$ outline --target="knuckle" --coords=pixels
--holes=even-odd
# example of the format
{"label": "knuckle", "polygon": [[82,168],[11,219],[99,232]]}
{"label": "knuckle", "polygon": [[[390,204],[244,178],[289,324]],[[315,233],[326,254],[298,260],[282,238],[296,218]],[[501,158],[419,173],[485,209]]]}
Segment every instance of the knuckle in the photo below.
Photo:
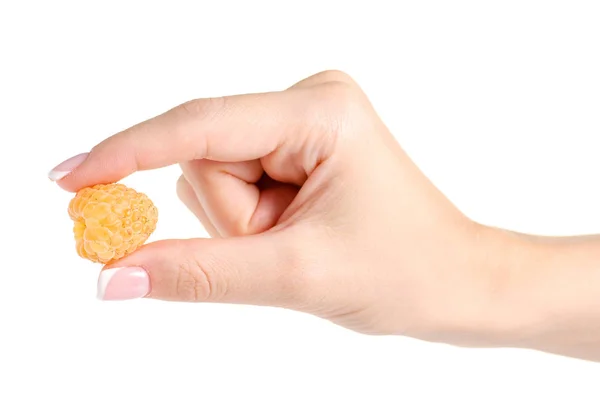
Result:
{"label": "knuckle", "polygon": [[223,96],[214,97],[190,100],[178,106],[183,113],[195,118],[199,117],[204,118],[214,115],[223,110],[226,106],[227,102],[227,98]]}
{"label": "knuckle", "polygon": [[212,299],[213,290],[211,277],[205,266],[196,260],[188,260],[179,264],[177,272],[176,293],[177,298],[184,301],[194,302],[206,301]]}
{"label": "knuckle", "polygon": [[345,82],[335,81],[337,82],[327,82],[320,86],[320,97],[325,103],[331,107],[341,107],[345,109],[349,108],[352,104],[356,103],[359,95],[355,87]]}
{"label": "knuckle", "polygon": [[321,129],[330,134],[345,134],[347,129],[356,127],[356,124],[367,119],[365,113],[363,97],[356,87],[345,82],[337,82],[325,83],[314,89],[314,97],[318,101],[311,106],[312,114],[315,118],[314,122],[326,127]]}
{"label": "knuckle", "polygon": [[186,102],[180,105],[180,110],[185,113],[191,116],[194,116],[198,114],[202,107],[202,104],[199,99],[195,99],[187,101]]}
{"label": "knuckle", "polygon": [[339,82],[349,84],[355,84],[355,82],[351,76],[345,72],[340,70],[332,69],[330,70],[326,70],[319,73],[317,75],[321,81],[325,83],[330,82]]}

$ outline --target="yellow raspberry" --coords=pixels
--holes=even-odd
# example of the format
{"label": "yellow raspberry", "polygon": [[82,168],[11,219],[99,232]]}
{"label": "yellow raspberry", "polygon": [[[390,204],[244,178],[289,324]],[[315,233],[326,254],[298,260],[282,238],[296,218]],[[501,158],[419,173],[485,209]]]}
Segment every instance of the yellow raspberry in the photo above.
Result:
{"label": "yellow raspberry", "polygon": [[131,253],[141,246],[155,230],[158,218],[158,212],[152,201],[144,194],[136,191],[121,184],[100,184],[80,190],[70,202],[68,210],[69,216],[75,223],[73,229],[76,242],[76,249],[80,257],[99,263],[105,264],[111,261],[119,259]]}

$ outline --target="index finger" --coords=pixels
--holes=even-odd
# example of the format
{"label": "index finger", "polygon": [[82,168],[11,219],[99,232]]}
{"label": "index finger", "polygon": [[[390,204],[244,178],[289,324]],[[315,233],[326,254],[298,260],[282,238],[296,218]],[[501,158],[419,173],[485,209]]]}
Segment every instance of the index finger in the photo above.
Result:
{"label": "index finger", "polygon": [[64,173],[56,181],[62,188],[73,192],[90,185],[116,182],[137,171],[155,169],[190,160],[206,158],[218,161],[245,161],[263,157],[273,152],[288,138],[297,133],[301,126],[306,123],[309,105],[303,103],[305,90],[251,94],[192,100],[107,138],[93,148],[86,156],[80,154],[77,167]]}

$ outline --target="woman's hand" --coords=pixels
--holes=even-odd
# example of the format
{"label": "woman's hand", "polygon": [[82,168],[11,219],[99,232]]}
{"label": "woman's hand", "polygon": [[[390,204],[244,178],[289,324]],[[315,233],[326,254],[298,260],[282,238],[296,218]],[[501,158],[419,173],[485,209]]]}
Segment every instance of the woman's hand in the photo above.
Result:
{"label": "woman's hand", "polygon": [[517,272],[526,261],[524,248],[534,244],[520,237],[480,225],[468,219],[443,196],[413,164],[384,125],[357,84],[344,73],[329,70],[306,79],[281,92],[194,100],[113,136],[53,172],[60,186],[71,192],[93,184],[115,182],[136,171],[180,164],[183,173],[177,185],[178,195],[212,235],[211,239],[172,240],[150,243],[101,272],[98,295],[103,299],[125,299],[141,297],[175,301],[240,303],[283,307],[311,313],[356,331],[373,334],[397,334],[467,346],[518,346],[524,339],[520,328],[533,320],[526,311],[514,310],[520,278]]}

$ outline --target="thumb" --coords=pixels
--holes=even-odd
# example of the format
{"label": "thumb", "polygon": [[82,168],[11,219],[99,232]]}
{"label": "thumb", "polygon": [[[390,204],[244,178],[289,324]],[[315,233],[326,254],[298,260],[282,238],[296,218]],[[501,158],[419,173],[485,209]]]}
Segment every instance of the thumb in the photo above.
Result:
{"label": "thumb", "polygon": [[103,268],[98,280],[98,298],[102,300],[124,300],[144,297],[164,300],[188,302],[216,302],[293,307],[300,297],[302,289],[300,263],[297,259],[299,251],[291,241],[282,236],[282,231],[255,235],[223,239],[218,238],[206,239],[166,240],[147,244],[128,256]]}

